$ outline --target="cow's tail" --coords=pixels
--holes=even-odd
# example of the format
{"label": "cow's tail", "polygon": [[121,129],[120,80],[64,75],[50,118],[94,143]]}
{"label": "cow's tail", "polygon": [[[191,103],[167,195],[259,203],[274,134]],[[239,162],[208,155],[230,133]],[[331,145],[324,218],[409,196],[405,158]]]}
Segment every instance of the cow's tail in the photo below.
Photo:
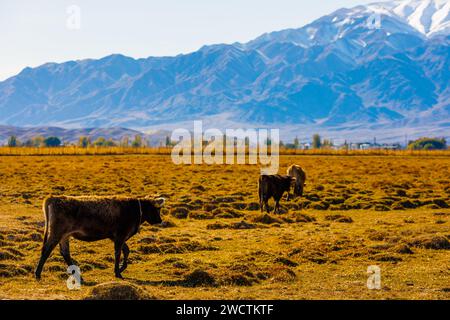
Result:
{"label": "cow's tail", "polygon": [[50,224],[49,215],[49,208],[50,198],[46,198],[43,202],[43,211],[45,219],[44,239],[43,242],[45,244],[47,242],[49,230],[49,222]]}
{"label": "cow's tail", "polygon": [[262,198],[262,188],[261,179],[261,175],[258,182],[258,189],[259,201],[261,204]]}
{"label": "cow's tail", "polygon": [[264,193],[262,179],[263,181],[263,177],[262,174],[259,178],[258,185],[258,192],[260,208],[261,212],[263,212],[264,208]]}

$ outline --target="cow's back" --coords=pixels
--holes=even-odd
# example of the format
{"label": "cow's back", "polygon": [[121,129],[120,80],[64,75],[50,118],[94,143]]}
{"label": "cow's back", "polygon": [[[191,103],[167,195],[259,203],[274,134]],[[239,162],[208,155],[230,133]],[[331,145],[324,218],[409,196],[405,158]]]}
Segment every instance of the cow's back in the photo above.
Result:
{"label": "cow's back", "polygon": [[90,235],[88,238],[97,234],[99,238],[103,238],[108,237],[122,230],[133,230],[140,222],[139,207],[129,200],[123,199],[92,197],[75,197],[59,196],[57,197],[49,197],[43,204],[47,206],[46,223],[50,229],[55,229],[61,232],[75,232],[80,235],[79,238],[82,239],[82,235]]}
{"label": "cow's back", "polygon": [[44,204],[52,213],[55,217],[60,216],[77,219],[86,217],[95,218],[105,221],[115,220],[120,216],[122,209],[125,205],[116,200],[105,198],[83,197],[74,197],[60,196],[58,197],[50,197],[45,200]]}
{"label": "cow's back", "polygon": [[292,177],[296,179],[296,183],[299,184],[304,184],[306,180],[306,172],[298,165],[291,165],[287,170],[287,175]]}
{"label": "cow's back", "polygon": [[275,196],[279,197],[281,195],[286,191],[289,191],[290,183],[291,179],[287,176],[277,175],[261,175],[259,181],[260,191],[264,198],[269,198]]}

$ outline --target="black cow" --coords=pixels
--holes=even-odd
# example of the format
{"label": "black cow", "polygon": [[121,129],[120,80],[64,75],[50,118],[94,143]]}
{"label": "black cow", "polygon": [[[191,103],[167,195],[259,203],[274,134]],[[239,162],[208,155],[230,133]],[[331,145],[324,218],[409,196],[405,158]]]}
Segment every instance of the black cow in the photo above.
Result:
{"label": "black cow", "polygon": [[[145,222],[152,224],[161,224],[160,209],[164,203],[164,198],[150,199],[138,199],[114,197],[74,197],[58,196],[45,199],[43,205],[43,209],[45,216],[45,230],[41,257],[35,272],[36,279],[40,279],[43,266],[54,248],[59,244],[61,253],[68,266],[73,265],[69,249],[69,240],[71,236],[79,240],[91,242],[109,238],[114,242],[115,256],[115,274],[116,278],[122,278],[121,273],[126,269],[129,250],[126,241],[138,232],[140,225]],[[119,267],[121,251],[123,254],[123,265]]]}
{"label": "black cow", "polygon": [[262,213],[265,205],[267,213],[269,213],[269,209],[268,202],[270,198],[274,198],[275,204],[274,213],[279,213],[280,204],[279,206],[280,200],[285,192],[289,193],[291,188],[295,183],[296,179],[290,176],[276,175],[261,175],[259,179],[259,194],[260,208]]}

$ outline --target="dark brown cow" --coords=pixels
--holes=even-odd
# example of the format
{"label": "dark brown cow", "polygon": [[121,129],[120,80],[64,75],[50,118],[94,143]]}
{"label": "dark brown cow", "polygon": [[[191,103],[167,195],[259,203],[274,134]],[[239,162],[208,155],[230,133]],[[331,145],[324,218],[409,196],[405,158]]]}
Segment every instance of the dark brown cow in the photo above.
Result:
{"label": "dark brown cow", "polygon": [[[35,272],[36,279],[40,279],[43,266],[54,248],[59,244],[61,253],[68,266],[73,265],[69,249],[69,240],[71,236],[79,240],[91,242],[109,238],[114,242],[115,256],[115,277],[122,278],[121,274],[127,267],[127,262],[129,251],[126,241],[138,232],[140,225],[145,222],[152,224],[161,224],[160,209],[164,203],[164,198],[150,199],[138,199],[114,197],[74,197],[58,196],[45,199],[43,205],[43,209],[45,216],[45,232],[40,260]],[[123,265],[119,267],[121,251],[123,254]]]}
{"label": "dark brown cow", "polygon": [[261,175],[259,179],[259,194],[260,208],[262,213],[265,205],[267,213],[269,213],[269,209],[268,202],[270,198],[274,198],[275,204],[274,213],[279,213],[280,204],[279,206],[280,200],[285,192],[289,193],[291,188],[295,183],[296,179],[290,176],[276,175]]}

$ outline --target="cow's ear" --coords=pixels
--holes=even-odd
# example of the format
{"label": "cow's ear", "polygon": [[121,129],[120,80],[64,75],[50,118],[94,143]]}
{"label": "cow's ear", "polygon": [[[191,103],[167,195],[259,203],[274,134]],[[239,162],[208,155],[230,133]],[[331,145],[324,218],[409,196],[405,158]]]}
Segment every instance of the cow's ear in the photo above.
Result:
{"label": "cow's ear", "polygon": [[164,206],[165,202],[165,198],[161,197],[159,198],[157,198],[152,201],[154,201],[154,205],[158,208],[160,208]]}

